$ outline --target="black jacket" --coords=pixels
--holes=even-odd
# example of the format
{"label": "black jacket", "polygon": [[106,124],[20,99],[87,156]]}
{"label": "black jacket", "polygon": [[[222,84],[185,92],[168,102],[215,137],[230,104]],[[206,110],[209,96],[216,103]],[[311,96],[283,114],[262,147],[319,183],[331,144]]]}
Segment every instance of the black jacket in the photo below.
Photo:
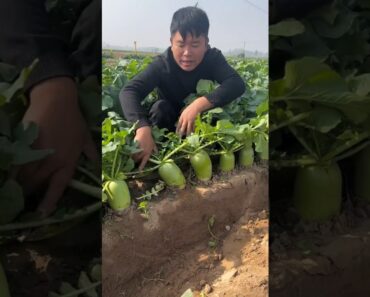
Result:
{"label": "black jacket", "polygon": [[188,72],[181,69],[175,61],[170,47],[164,53],[156,57],[152,63],[142,72],[132,79],[127,84],[121,91],[119,96],[124,115],[127,120],[133,122],[139,121],[138,127],[151,125],[145,109],[140,102],[152,91],[157,88],[160,99],[167,100],[178,113],[184,105],[184,99],[190,94],[196,92],[196,85],[200,79],[216,81],[221,85],[211,93],[205,96],[215,107],[220,107],[227,104],[243,94],[245,90],[245,85],[242,79],[239,75],[227,62],[221,51],[215,48],[209,48],[206,53],[201,63],[193,70]]}
{"label": "black jacket", "polygon": [[101,0],[76,0],[72,2],[68,1],[57,1],[56,7],[47,7],[45,0],[0,0],[0,61],[9,64],[16,66],[20,69],[29,66],[37,57],[39,61],[26,83],[26,91],[43,80],[58,76],[78,77],[83,79],[90,75],[96,75],[100,78],[101,68]]}

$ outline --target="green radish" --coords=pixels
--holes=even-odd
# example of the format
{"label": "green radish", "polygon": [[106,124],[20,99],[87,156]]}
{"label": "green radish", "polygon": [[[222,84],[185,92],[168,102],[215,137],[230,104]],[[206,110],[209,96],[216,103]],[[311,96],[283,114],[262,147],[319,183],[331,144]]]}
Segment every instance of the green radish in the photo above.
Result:
{"label": "green radish", "polygon": [[362,200],[370,201],[370,148],[369,146],[363,150],[356,156],[355,161],[354,186],[355,196]]}
{"label": "green radish", "polygon": [[212,163],[210,158],[208,154],[205,150],[200,150],[200,151],[194,154],[190,157],[190,161],[191,165],[195,172],[197,178],[202,181],[207,181],[211,179],[212,175]]}
{"label": "green radish", "polygon": [[4,269],[3,268],[0,262],[0,296],[3,297],[10,297],[10,294],[7,280]]}
{"label": "green radish", "polygon": [[263,144],[263,148],[262,151],[258,153],[260,159],[263,160],[268,160],[269,158],[269,151],[268,142],[266,142]]}
{"label": "green radish", "polygon": [[220,157],[219,166],[220,170],[224,172],[228,172],[234,169],[235,167],[235,156],[233,152],[223,152]]}
{"label": "green radish", "polygon": [[329,219],[333,216],[339,214],[341,205],[342,195],[342,180],[341,171],[337,163],[333,163],[327,166],[315,165],[299,168],[295,179],[293,199],[296,209],[303,219],[314,221],[324,221]]}
{"label": "green radish", "polygon": [[173,160],[168,160],[163,163],[159,168],[159,174],[160,176],[168,186],[174,186],[179,188],[180,189],[184,189],[186,184],[185,178],[180,168],[175,164]]}
{"label": "green radish", "polygon": [[119,211],[125,209],[129,207],[131,202],[131,198],[129,190],[127,185],[125,181],[121,180],[110,180],[109,182],[108,180],[104,186],[105,191],[108,195],[108,202],[110,206],[113,210]]}
{"label": "green radish", "polygon": [[102,192],[102,202],[104,203],[108,201],[108,195],[106,193]]}
{"label": "green radish", "polygon": [[250,147],[246,146],[242,148],[239,153],[239,163],[241,166],[248,167],[252,165],[254,160],[254,151],[252,147]]}

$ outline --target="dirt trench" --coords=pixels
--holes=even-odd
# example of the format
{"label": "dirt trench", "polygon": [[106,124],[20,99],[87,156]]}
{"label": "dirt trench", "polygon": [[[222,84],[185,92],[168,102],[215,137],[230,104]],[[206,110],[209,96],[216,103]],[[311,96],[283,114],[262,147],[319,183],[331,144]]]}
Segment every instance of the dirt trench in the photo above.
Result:
{"label": "dirt trench", "polygon": [[[268,176],[266,168],[255,167],[223,176],[209,186],[187,186],[186,190],[172,192],[169,190],[164,193],[159,201],[151,203],[147,220],[137,210],[131,209],[120,215],[105,218],[103,225],[102,247],[103,261],[103,296],[108,297],[124,296],[141,297],[180,297],[186,290],[191,289],[195,296],[205,296],[214,297],[219,296],[238,297],[267,297],[268,278]],[[213,216],[214,225],[208,224]]]}
{"label": "dirt trench", "polygon": [[269,290],[271,295],[275,297],[309,297],[313,296],[320,297],[332,296],[341,297],[355,296],[360,297],[370,297],[370,220],[356,217],[351,213],[343,213],[339,218],[322,225],[318,225],[319,229],[314,233],[307,232],[295,237],[282,234],[275,240],[270,249],[270,265]]}

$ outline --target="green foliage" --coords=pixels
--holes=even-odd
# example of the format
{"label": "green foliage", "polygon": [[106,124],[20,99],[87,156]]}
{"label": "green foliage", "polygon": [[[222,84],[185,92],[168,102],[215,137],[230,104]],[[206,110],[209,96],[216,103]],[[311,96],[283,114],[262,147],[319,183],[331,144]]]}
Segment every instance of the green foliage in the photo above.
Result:
{"label": "green foliage", "polygon": [[[289,57],[285,62],[284,69],[276,67],[270,68],[270,74],[273,79],[270,83],[270,107],[272,160],[270,165],[285,166],[294,166],[301,165],[311,159],[310,163],[324,163],[333,159],[338,160],[345,156],[350,156],[349,152],[370,137],[370,101],[369,76],[363,66],[370,63],[370,45],[368,36],[369,20],[369,8],[360,1],[343,1],[339,0],[315,10],[300,20],[286,19],[270,27],[270,56]],[[283,140],[288,138],[289,142]]]}
{"label": "green foliage", "polygon": [[[127,59],[127,58],[119,60],[113,64],[109,64],[107,59],[103,59],[102,72],[102,109],[106,111],[113,111],[123,117],[122,109],[120,105],[118,96],[120,91],[127,82],[141,72],[152,62],[152,58],[149,55],[141,59]],[[147,107],[156,100],[157,96],[155,91],[153,91],[146,98],[143,103]]]}
{"label": "green foliage", "polygon": [[104,180],[117,179],[124,179],[124,172],[130,172],[135,167],[134,162],[131,156],[140,151],[136,143],[134,143],[133,134],[136,126],[129,123],[123,120],[114,112],[109,112],[102,125],[102,168],[103,168],[102,172]]}
{"label": "green foliage", "polygon": [[61,282],[59,287],[58,292],[49,292],[48,297],[67,297],[77,296],[96,297],[101,296],[98,289],[101,285],[101,263],[93,263],[94,262],[98,262],[94,259],[92,263],[89,272],[83,271],[80,272],[78,279],[75,286],[68,282]]}
{"label": "green foliage", "polygon": [[[183,139],[175,133],[156,127],[152,127],[152,135],[158,149],[157,153],[153,154],[146,169],[138,172],[131,155],[139,151],[138,147],[134,140],[135,125],[124,120],[118,101],[119,92],[126,83],[149,65],[151,58],[147,57],[143,59],[123,59],[108,63],[103,62],[103,109],[108,113],[103,123],[102,135],[103,161],[103,181],[114,179],[118,180],[135,178],[153,174],[156,170],[168,185],[175,185],[182,188],[186,185],[180,168],[174,162],[179,162],[183,159],[188,159],[200,152],[211,155],[233,154],[245,146],[251,147],[254,143],[255,150],[266,158],[268,133],[267,64],[267,60],[239,59],[229,59],[229,63],[237,70],[246,83],[248,87],[245,93],[234,101],[223,108],[215,108],[204,113],[196,119],[194,133]],[[208,94],[218,87],[217,83],[205,80],[199,80],[194,94],[190,94],[185,100],[185,104],[190,104],[194,99]],[[135,198],[138,202],[138,208],[146,214],[148,210],[148,201],[165,187],[163,183]],[[195,166],[199,176],[205,180],[210,178],[209,165],[207,169]],[[152,93],[145,99],[144,106],[148,105],[157,97]]]}
{"label": "green foliage", "polygon": [[19,73],[13,66],[2,63],[0,63],[0,140],[0,225],[8,223],[14,220],[24,208],[24,201],[23,192],[20,186],[15,180],[10,177],[10,172],[14,166],[21,165],[44,158],[52,152],[51,150],[36,150],[31,148],[31,146],[38,136],[38,127],[33,123],[24,123],[20,122],[22,116],[25,109],[25,98],[23,92],[23,87],[37,60],[29,67],[25,68]]}

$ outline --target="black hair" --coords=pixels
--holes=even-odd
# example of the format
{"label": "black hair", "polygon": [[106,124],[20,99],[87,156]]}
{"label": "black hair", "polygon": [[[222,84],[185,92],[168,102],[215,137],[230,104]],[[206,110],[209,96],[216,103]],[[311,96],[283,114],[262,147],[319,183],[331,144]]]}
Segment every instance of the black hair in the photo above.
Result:
{"label": "black hair", "polygon": [[193,36],[194,34],[197,38],[202,34],[208,38],[209,24],[209,20],[207,15],[202,9],[192,6],[190,7],[185,7],[178,10],[174,13],[171,24],[170,28],[171,36],[175,34],[178,31],[184,40],[187,34],[189,33]]}

